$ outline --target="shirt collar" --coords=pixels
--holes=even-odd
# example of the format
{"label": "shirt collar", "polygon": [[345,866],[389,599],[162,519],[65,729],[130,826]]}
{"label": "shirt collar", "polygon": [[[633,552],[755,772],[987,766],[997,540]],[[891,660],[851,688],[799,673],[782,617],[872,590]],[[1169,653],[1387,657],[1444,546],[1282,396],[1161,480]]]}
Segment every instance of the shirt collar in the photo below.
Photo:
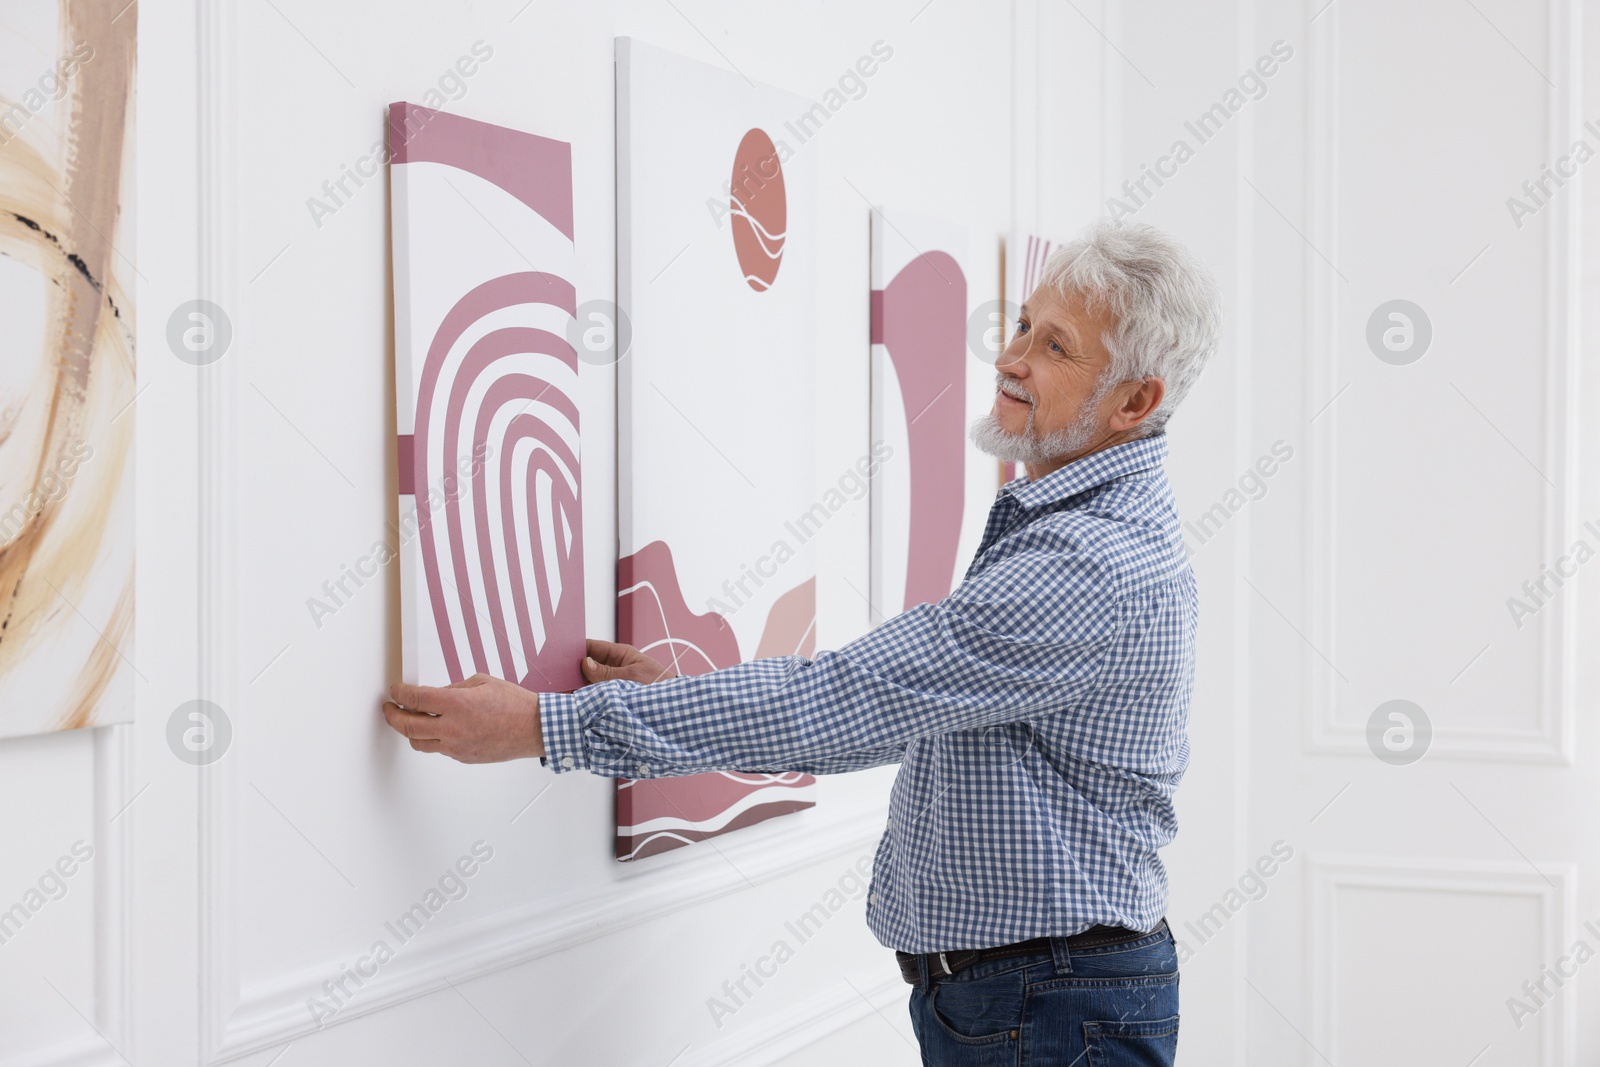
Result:
{"label": "shirt collar", "polygon": [[1165,432],[1119,444],[1073,461],[1034,482],[1020,477],[1006,484],[1000,492],[1010,494],[1024,509],[1031,509],[1059,501],[1129,474],[1160,467],[1167,454],[1167,440]]}

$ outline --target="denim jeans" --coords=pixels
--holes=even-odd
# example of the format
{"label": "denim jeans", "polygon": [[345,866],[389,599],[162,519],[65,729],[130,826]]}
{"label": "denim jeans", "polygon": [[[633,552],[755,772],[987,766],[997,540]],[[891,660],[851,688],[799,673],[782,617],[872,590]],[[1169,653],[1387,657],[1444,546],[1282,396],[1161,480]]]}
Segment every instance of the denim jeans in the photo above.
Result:
{"label": "denim jeans", "polygon": [[1164,921],[1154,932],[1127,943],[1067,952],[1065,939],[1055,939],[1052,952],[978,962],[929,984],[926,977],[912,992],[908,1008],[926,1067],[1133,1067],[1169,1067],[1175,1060],[1179,1022],[1178,969],[1174,942]]}

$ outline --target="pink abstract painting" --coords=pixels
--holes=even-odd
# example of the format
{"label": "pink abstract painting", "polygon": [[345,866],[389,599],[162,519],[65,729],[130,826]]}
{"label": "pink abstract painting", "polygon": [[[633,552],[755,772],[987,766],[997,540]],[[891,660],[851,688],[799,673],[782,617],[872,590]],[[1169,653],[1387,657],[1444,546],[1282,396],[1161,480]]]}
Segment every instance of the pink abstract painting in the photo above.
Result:
{"label": "pink abstract painting", "polygon": [[[638,859],[814,805],[809,787],[815,780],[810,774],[723,772],[685,777],[618,781],[616,855],[622,859]],[[733,627],[718,612],[694,613],[683,598],[670,548],[660,540],[619,561],[618,637],[670,667],[674,675],[695,675],[738,664],[742,659]],[[755,658],[787,654],[810,657],[815,651],[815,579],[809,579],[777,598],[769,612]]]}
{"label": "pink abstract painting", "polygon": [[578,667],[585,645],[577,354],[571,340],[576,313],[570,144],[398,102],[389,112],[396,332],[397,441],[402,610],[403,673],[408,681],[441,685],[483,672],[537,691],[571,691],[584,683]]}
{"label": "pink abstract painting", "polygon": [[1029,234],[1016,237],[1010,246],[1015,254],[1014,263],[1007,263],[1008,282],[1015,275],[1016,287],[1010,298],[1019,305],[1029,297],[1040,281],[1045,263],[1058,245],[1048,239]]}
{"label": "pink abstract painting", "polygon": [[894,457],[873,476],[871,539],[872,549],[872,603],[886,617],[947,596],[953,587],[963,522],[966,445],[966,377],[973,360],[967,350],[967,280],[960,260],[967,241],[961,229],[906,213],[875,210],[872,215],[871,323],[873,440],[888,443]]}
{"label": "pink abstract painting", "polygon": [[[806,520],[817,506],[815,446],[816,150],[800,148],[788,124],[810,102],[624,37],[617,42],[618,300],[632,325],[633,350],[618,364],[619,500],[618,637],[687,676],[776,655],[812,655],[815,647],[815,530]],[[729,773],[617,781],[615,855],[622,860],[640,859],[814,806],[817,783],[808,773]]]}

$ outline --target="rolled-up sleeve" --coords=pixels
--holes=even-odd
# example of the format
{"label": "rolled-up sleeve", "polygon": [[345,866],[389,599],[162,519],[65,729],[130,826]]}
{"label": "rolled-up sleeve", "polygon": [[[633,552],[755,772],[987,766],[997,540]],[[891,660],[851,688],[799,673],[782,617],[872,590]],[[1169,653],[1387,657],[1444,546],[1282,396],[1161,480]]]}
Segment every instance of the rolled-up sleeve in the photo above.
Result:
{"label": "rolled-up sleeve", "polygon": [[1065,712],[1091,690],[1120,625],[1112,577],[1094,557],[1074,552],[1030,550],[989,565],[945,599],[911,608],[842,647],[810,658],[791,655],[759,659],[712,672],[650,684],[612,679],[569,694],[539,694],[547,766],[558,773],[573,770],[630,778],[665,777],[715,771],[838,773],[899,760],[912,738]]}

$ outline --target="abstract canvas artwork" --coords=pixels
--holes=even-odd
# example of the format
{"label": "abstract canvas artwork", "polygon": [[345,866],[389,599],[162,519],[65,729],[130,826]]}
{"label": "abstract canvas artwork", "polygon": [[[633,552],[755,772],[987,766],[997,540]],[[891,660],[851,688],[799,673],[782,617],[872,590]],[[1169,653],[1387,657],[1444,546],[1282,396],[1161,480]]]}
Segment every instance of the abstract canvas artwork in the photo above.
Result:
{"label": "abstract canvas artwork", "polygon": [[1042,278],[1044,266],[1060,243],[1032,234],[1017,234],[1007,244],[1006,283],[1008,300],[1018,306],[1029,297]]}
{"label": "abstract canvas artwork", "polygon": [[570,144],[398,102],[389,111],[395,310],[397,433],[403,668],[406,681],[440,686],[482,672],[537,691],[571,691],[584,683],[579,668],[585,646],[577,355],[571,150]]}
{"label": "abstract canvas artwork", "polygon": [[8,0],[0,33],[0,366],[0,737],[132,721],[133,714],[135,328],[133,242],[135,8],[119,0]]}
{"label": "abstract canvas artwork", "polygon": [[[619,639],[639,647],[685,676],[779,654],[813,655],[815,644],[815,532],[829,513],[815,501],[815,150],[793,132],[811,102],[628,39],[617,40],[618,296],[632,327],[632,351],[619,363]],[[728,773],[617,782],[615,853],[620,860],[639,859],[814,805],[815,779],[802,773]]]}
{"label": "abstract canvas artwork", "polygon": [[966,379],[976,362],[967,351],[967,275],[962,266],[967,239],[963,229],[912,214],[876,209],[871,215],[871,412],[873,441],[886,443],[893,458],[872,477],[871,542],[871,599],[876,611],[887,618],[924,602],[936,602],[950,593],[955,582],[964,511],[964,471],[966,456]]}

